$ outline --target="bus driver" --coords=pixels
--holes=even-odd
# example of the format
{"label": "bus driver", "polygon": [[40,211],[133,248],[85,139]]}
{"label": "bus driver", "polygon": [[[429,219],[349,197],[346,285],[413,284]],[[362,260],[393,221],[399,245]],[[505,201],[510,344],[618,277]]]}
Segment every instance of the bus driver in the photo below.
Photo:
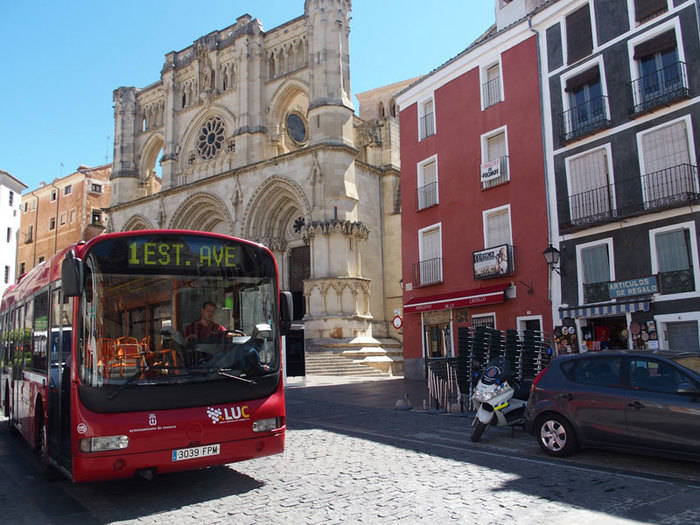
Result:
{"label": "bus driver", "polygon": [[185,327],[185,337],[188,342],[214,342],[222,340],[223,336],[227,333],[227,329],[214,321],[214,316],[216,312],[216,305],[210,301],[205,301],[202,306],[200,312],[200,319]]}

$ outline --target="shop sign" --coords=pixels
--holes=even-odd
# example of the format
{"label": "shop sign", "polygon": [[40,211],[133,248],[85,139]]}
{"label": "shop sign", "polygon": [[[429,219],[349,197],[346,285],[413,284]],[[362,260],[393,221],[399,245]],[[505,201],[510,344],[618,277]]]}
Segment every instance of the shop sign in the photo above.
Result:
{"label": "shop sign", "polygon": [[657,280],[655,276],[646,277],[622,281],[609,282],[608,285],[609,294],[611,299],[643,295],[650,295],[658,292]]}
{"label": "shop sign", "polygon": [[501,245],[476,252],[473,252],[473,270],[475,279],[483,279],[504,276],[512,272],[512,251],[510,245]]}

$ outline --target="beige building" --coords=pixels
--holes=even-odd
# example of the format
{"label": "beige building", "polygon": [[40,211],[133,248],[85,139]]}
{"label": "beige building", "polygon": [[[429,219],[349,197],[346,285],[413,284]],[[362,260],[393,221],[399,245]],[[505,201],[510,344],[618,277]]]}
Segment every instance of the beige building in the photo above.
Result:
{"label": "beige building", "polygon": [[49,184],[41,183],[40,187],[22,195],[20,210],[20,225],[17,246],[17,276],[21,275],[67,246],[81,240],[87,240],[103,232],[107,217],[103,210],[108,207],[110,196],[110,184],[111,164],[95,167],[79,166],[76,172],[56,180]]}
{"label": "beige building", "polygon": [[260,21],[244,14],[234,24],[203,36],[181,51],[167,53],[158,80],[144,88],[124,87],[114,90],[115,142],[109,229],[116,231],[163,227],[221,232],[261,242],[274,251],[280,270],[281,288],[293,291],[297,316],[304,319],[306,351],[325,350],[342,351],[377,368],[401,372],[401,352],[394,342],[401,338],[390,322],[401,306],[398,122],[388,109],[393,104],[390,92],[364,94],[372,107],[362,108],[358,119],[352,102],[348,47],[351,0],[306,0],[303,15],[266,32]]}

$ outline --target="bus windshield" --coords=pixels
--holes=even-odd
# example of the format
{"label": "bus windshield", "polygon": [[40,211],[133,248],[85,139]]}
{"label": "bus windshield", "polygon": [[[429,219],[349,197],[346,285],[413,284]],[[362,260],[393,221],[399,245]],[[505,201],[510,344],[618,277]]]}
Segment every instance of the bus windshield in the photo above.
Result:
{"label": "bus windshield", "polygon": [[167,233],[136,235],[112,238],[95,244],[85,255],[85,284],[80,305],[79,377],[84,388],[109,390],[106,400],[119,396],[124,389],[135,390],[170,384],[182,389],[182,385],[212,382],[226,383],[228,389],[249,388],[266,376],[279,375],[280,359],[277,302],[276,266],[270,254],[259,246],[219,237]]}

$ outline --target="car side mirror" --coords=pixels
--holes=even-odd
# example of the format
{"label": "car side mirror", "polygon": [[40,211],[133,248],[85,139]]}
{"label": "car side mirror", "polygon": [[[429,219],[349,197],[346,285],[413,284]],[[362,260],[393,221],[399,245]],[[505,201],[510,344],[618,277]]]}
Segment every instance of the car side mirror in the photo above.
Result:
{"label": "car side mirror", "polygon": [[63,297],[73,297],[78,296],[82,293],[82,289],[84,280],[84,270],[83,261],[75,256],[73,250],[68,250],[62,263],[61,274]]}
{"label": "car side mirror", "polygon": [[690,383],[684,382],[679,384],[676,390],[676,394],[692,395],[696,395],[700,394],[700,393],[696,387]]}

